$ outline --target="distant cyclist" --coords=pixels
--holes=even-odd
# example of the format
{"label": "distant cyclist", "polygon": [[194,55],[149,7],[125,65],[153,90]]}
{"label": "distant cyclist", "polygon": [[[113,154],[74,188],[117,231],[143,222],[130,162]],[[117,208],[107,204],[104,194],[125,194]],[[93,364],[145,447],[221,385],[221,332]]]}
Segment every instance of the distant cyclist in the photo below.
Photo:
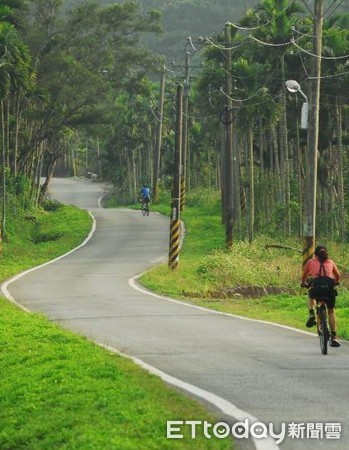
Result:
{"label": "distant cyclist", "polygon": [[141,190],[141,194],[142,206],[144,205],[148,205],[150,201],[151,193],[151,192],[148,186],[144,184],[143,183]]}
{"label": "distant cyclist", "polygon": [[[335,282],[339,283],[340,273],[335,263],[329,256],[326,247],[318,245],[315,250],[315,258],[308,260],[304,267],[302,277],[301,283],[303,286],[307,284],[308,279],[313,280],[318,277],[325,276],[333,278]],[[328,310],[331,333],[331,345],[335,348],[341,346],[337,339],[336,332],[335,300],[335,290],[332,295],[326,301]],[[312,288],[310,288],[308,300],[309,316],[305,326],[311,327],[316,324],[315,312],[314,310],[316,303],[315,296],[312,292]]]}

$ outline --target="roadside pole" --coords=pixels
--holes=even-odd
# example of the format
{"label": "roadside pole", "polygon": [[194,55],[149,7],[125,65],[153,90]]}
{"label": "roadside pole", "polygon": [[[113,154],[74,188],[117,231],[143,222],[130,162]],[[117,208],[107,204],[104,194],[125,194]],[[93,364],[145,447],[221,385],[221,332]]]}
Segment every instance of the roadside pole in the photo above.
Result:
{"label": "roadside pole", "polygon": [[302,265],[304,266],[309,259],[312,258],[315,248],[316,212],[317,171],[318,151],[319,121],[320,89],[321,67],[322,33],[324,4],[323,0],[314,0],[314,24],[313,51],[314,55],[312,84],[309,108],[309,124],[307,148],[306,181],[305,206],[303,237],[304,241],[303,246],[303,256]]}
{"label": "roadside pole", "polygon": [[189,101],[189,97],[190,83],[189,79],[190,63],[190,53],[186,51],[185,60],[185,74],[183,94],[183,120],[182,143],[181,153],[182,163],[183,169],[181,175],[181,199],[180,208],[182,212],[185,206],[186,190],[187,167],[188,147],[188,123]]}
{"label": "roadside pole", "polygon": [[183,106],[183,86],[179,85],[177,88],[177,119],[176,126],[175,145],[174,164],[173,177],[172,194],[171,209],[170,232],[169,259],[169,268],[174,270],[178,267],[179,261],[180,237],[180,206],[181,184],[182,162],[181,160],[182,136]]}
{"label": "roadside pole", "polygon": [[226,111],[227,119],[225,123],[226,136],[225,158],[225,214],[226,236],[226,247],[231,250],[233,243],[233,179],[232,168],[233,164],[232,149],[233,145],[232,128],[232,123],[233,119],[232,115],[233,108],[231,96],[232,96],[232,84],[231,69],[232,57],[231,48],[232,44],[231,33],[231,26],[228,21],[225,26],[226,64],[226,91],[227,95],[226,102]]}

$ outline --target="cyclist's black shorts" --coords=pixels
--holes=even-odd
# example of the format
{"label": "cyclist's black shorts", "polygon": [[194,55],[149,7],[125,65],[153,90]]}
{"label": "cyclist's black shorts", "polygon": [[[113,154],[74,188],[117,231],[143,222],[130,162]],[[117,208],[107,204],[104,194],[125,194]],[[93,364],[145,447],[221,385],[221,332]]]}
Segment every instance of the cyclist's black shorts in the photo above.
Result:
{"label": "cyclist's black shorts", "polygon": [[[326,303],[328,309],[333,309],[335,308],[336,298],[336,292],[333,292],[335,293],[331,296],[326,298],[320,299],[316,299],[319,300],[324,300]],[[313,298],[314,300],[314,297],[312,297],[311,289],[310,288],[309,294],[310,298]]]}
{"label": "cyclist's black shorts", "polygon": [[148,204],[150,201],[150,197],[146,196],[148,197],[144,197],[143,199],[143,203],[145,204]]}

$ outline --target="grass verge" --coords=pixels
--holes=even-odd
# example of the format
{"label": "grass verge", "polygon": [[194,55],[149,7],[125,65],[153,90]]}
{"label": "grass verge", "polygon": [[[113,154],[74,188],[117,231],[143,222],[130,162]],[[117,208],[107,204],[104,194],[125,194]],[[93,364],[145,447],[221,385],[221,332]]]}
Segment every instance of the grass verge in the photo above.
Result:
{"label": "grass verge", "polygon": [[50,202],[50,206],[47,205],[48,210],[42,209],[34,211],[30,216],[18,213],[16,219],[8,220],[7,231],[7,238],[3,245],[3,252],[0,257],[0,282],[20,272],[48,261],[65,253],[77,246],[83,241],[88,234],[91,228],[92,220],[87,211],[79,210],[71,206],[60,205],[54,202]]}
{"label": "grass verge", "polygon": [[38,314],[26,314],[0,299],[0,359],[2,383],[0,394],[0,449],[5,450],[19,450],[76,449],[87,450],[192,449],[231,449],[231,442],[227,439],[207,439],[200,435],[195,439],[190,438],[188,428],[184,434],[184,439],[166,439],[166,420],[207,420],[214,424],[217,420],[195,401],[170,388],[157,377],[144,371],[127,359],[108,352],[83,338],[62,329]]}
{"label": "grass verge", "polygon": [[[212,423],[217,422],[217,418],[194,400],[169,387],[157,377],[141,369],[131,361],[104,350],[86,339],[69,332],[50,322],[42,315],[25,313],[0,297],[0,356],[1,378],[0,403],[0,450],[106,450],[121,450],[204,449],[225,450],[233,448],[231,439],[204,438],[202,434],[193,439],[189,435],[189,427],[183,427],[184,439],[166,439],[166,420],[207,420]],[[4,242],[4,250],[0,260],[1,282],[17,273],[63,254],[81,243],[91,228],[91,219],[87,212],[69,206],[51,205],[49,210],[35,211],[35,215],[29,219],[18,214],[16,221],[8,221],[8,242]]]}
{"label": "grass verge", "polygon": [[[291,249],[301,250],[302,246],[297,239],[282,239],[278,242],[268,236],[257,236],[253,243],[242,241],[234,242],[232,250],[228,252],[224,247],[224,227],[221,223],[220,214],[220,199],[216,193],[201,193],[188,196],[182,218],[185,224],[186,233],[178,269],[170,271],[166,264],[150,270],[141,277],[140,282],[153,291],[178,298],[198,305],[228,313],[269,321],[304,329],[307,316],[306,292],[299,288],[302,261],[300,253]],[[342,283],[337,301],[338,335],[344,339],[349,339],[349,297],[348,290],[349,244],[340,244],[323,240],[343,274]],[[275,243],[280,243],[290,249],[282,249],[269,246]],[[262,290],[273,295],[258,295]],[[164,206],[162,202],[158,210],[164,212]],[[152,209],[157,210],[159,205],[153,204]]]}

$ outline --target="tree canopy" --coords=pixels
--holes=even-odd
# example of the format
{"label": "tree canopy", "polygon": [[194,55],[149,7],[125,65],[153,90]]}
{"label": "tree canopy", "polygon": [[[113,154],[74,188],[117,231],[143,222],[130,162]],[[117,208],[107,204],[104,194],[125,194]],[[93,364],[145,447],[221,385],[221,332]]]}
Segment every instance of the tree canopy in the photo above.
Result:
{"label": "tree canopy", "polygon": [[[2,238],[6,235],[6,208],[16,196],[16,187],[28,183],[29,188],[24,190],[30,205],[40,201],[54,172],[63,175],[84,175],[95,173],[113,183],[118,204],[137,200],[139,185],[144,182],[169,188],[172,175],[176,122],[176,85],[186,82],[188,109],[184,118],[187,128],[186,180],[188,189],[222,187],[223,168],[222,151],[225,139],[224,122],[229,97],[232,104],[234,159],[234,220],[240,237],[252,239],[255,232],[302,234],[306,136],[300,125],[301,96],[287,93],[285,86],[286,79],[297,79],[306,93],[310,94],[311,67],[314,59],[312,52],[313,17],[305,2],[288,2],[284,0],[265,0],[250,5],[225,1],[152,1],[105,3],[89,1],[65,3],[59,0],[6,0],[0,7],[1,192],[2,220]],[[345,2],[327,2],[323,33],[319,155],[319,230],[330,230],[333,237],[346,239],[347,209],[346,192],[348,176],[348,79],[347,60],[349,56],[348,14],[341,11]],[[224,29],[230,23],[232,65],[227,68],[227,52]],[[226,81],[231,80],[232,92],[226,92]],[[160,79],[167,82],[162,96]],[[46,182],[40,187],[41,176],[46,176]]]}

